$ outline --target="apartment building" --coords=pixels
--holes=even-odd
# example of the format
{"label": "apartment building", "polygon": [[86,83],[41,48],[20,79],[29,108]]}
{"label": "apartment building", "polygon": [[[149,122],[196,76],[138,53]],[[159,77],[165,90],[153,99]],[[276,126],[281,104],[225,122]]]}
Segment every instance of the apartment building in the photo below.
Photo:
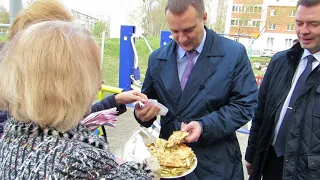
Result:
{"label": "apartment building", "polygon": [[239,35],[254,35],[259,34],[262,20],[263,0],[233,0],[233,2],[230,22],[230,26],[228,34]]}
{"label": "apartment building", "polygon": [[99,21],[98,19],[93,17],[80,12],[76,11],[72,9],[71,8],[71,12],[73,16],[74,17],[76,22],[84,26],[89,30],[92,30],[94,26],[95,23]]}
{"label": "apartment building", "polygon": [[261,38],[265,45],[266,49],[270,49],[274,51],[279,51],[290,48],[293,44],[292,41],[297,38],[295,31],[295,23],[296,7],[294,6],[287,6],[281,5],[283,6],[269,5],[271,6],[267,6],[266,17],[265,25],[263,33],[260,38]]}
{"label": "apartment building", "polygon": [[245,45],[248,50],[249,46],[253,53],[251,54],[258,56],[265,54],[264,51],[268,51],[277,52],[288,48],[292,46],[292,42],[296,37],[294,27],[295,29],[295,24],[296,0],[228,0],[227,14],[229,14],[226,19],[225,34],[227,34],[234,39]]}

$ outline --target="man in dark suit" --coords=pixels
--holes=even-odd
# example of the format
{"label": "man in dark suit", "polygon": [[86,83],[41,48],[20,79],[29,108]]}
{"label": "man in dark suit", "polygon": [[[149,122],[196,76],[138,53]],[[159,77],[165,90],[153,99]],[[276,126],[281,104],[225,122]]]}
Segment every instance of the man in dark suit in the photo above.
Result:
{"label": "man in dark suit", "polygon": [[[161,128],[160,137],[166,139],[176,130],[189,131],[189,136],[185,138],[185,142],[192,148],[198,158],[198,167],[184,179],[237,180],[244,179],[239,144],[235,132],[239,128],[245,124],[252,118],[254,110],[257,104],[257,86],[245,48],[241,44],[218,35],[213,31],[206,28],[207,14],[204,8],[203,0],[168,0],[165,11],[166,17],[174,39],[165,46],[155,51],[150,55],[148,68],[142,90],[150,99],[156,99],[169,109],[167,115],[161,117]],[[139,123],[147,127],[152,125],[159,111],[159,107],[151,103],[147,103],[142,109],[138,104],[135,108],[135,116]]]}
{"label": "man in dark suit", "polygon": [[299,41],[291,49],[277,53],[272,59],[265,75],[259,91],[259,98],[258,107],[253,120],[246,152],[246,166],[251,180],[260,180],[262,176],[264,180],[293,180],[320,179],[320,74],[320,70],[318,66],[320,62],[320,0],[299,0],[297,4],[296,21],[296,31]]}

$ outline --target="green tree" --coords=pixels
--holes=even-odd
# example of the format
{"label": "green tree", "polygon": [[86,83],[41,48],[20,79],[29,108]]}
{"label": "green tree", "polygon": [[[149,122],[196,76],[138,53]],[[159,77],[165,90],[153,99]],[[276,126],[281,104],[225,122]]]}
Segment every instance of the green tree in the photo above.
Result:
{"label": "green tree", "polygon": [[105,31],[107,31],[107,23],[103,21],[100,21],[96,22],[93,28],[93,33],[96,37],[100,38],[102,37],[102,33]]}
{"label": "green tree", "polygon": [[[9,24],[10,22],[10,15],[8,11],[3,7],[5,6],[0,6],[0,24]],[[0,32],[2,33],[6,33],[8,30],[8,28],[0,28]]]}

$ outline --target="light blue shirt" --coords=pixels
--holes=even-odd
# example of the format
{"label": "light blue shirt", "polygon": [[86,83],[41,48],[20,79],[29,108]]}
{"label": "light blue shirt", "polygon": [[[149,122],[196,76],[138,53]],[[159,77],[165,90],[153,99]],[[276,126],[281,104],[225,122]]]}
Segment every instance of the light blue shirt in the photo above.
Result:
{"label": "light blue shirt", "polygon": [[[186,53],[185,49],[184,51],[180,46],[178,46],[177,51],[177,64],[179,79],[181,81],[182,76],[185,69],[187,65],[187,59],[185,55]],[[193,60],[194,64],[196,64],[198,58],[203,49],[204,44],[206,37],[206,32],[204,29],[204,35],[202,40],[198,47],[195,49],[198,53]]]}
{"label": "light blue shirt", "polygon": [[[311,53],[307,50],[305,49],[298,66],[296,71],[292,80],[292,84],[289,92],[287,96],[283,106],[280,113],[279,119],[275,127],[274,135],[274,139],[273,140],[272,145],[274,145],[281,125],[287,110],[289,106],[290,100],[292,96],[293,91],[300,76],[303,72],[307,65],[307,56],[312,55]],[[316,68],[320,63],[320,52],[318,52],[314,54],[313,55],[315,57],[316,61],[313,61],[312,66],[312,70]]]}

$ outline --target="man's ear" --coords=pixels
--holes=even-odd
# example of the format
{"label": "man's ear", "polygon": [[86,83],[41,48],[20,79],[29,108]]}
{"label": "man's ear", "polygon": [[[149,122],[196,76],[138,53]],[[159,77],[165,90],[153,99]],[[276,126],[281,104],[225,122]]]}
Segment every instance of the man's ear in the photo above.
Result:
{"label": "man's ear", "polygon": [[203,24],[206,24],[207,20],[207,12],[204,12],[202,18]]}

